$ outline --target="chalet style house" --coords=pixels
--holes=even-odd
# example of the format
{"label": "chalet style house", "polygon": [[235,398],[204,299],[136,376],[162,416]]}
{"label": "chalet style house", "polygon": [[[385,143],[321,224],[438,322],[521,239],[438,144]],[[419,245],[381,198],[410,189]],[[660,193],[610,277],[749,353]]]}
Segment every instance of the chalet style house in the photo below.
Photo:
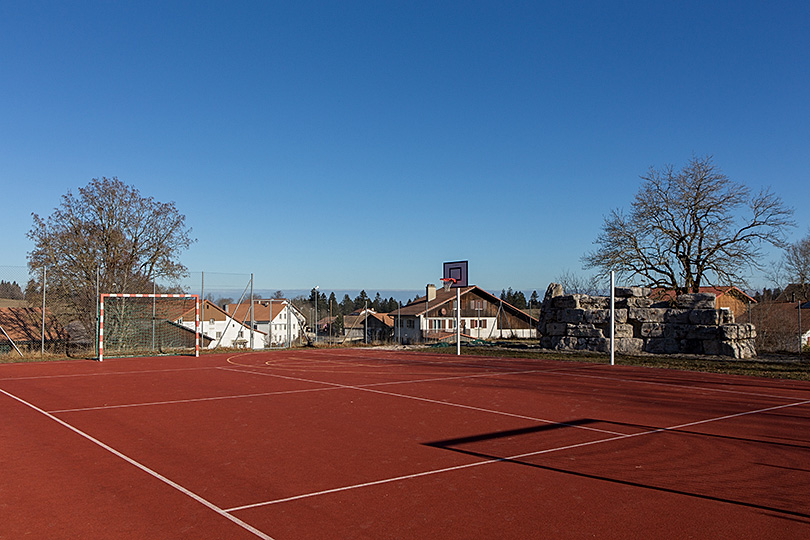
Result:
{"label": "chalet style house", "polygon": [[[492,294],[476,286],[460,287],[460,321],[462,340],[489,339],[529,338],[536,337],[537,319],[509,304]],[[395,337],[406,343],[429,341],[455,340],[456,330],[456,289],[448,287],[438,289],[433,285],[427,285],[426,294],[398,310],[389,314],[393,318],[395,327]]]}

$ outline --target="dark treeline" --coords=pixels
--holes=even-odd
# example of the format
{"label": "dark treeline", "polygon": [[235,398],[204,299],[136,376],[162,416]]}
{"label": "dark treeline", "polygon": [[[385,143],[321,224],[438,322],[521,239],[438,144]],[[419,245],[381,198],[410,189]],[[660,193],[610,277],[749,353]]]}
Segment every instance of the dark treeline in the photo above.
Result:
{"label": "dark treeline", "polygon": [[20,286],[16,281],[14,282],[0,281],[0,298],[4,298],[11,299],[20,300],[24,298],[23,292]]}
{"label": "dark treeline", "polygon": [[537,291],[533,291],[528,301],[522,291],[513,291],[511,287],[501,292],[500,299],[519,309],[536,308],[539,306],[539,297]]}
{"label": "dark treeline", "polygon": [[344,316],[361,310],[367,307],[378,313],[388,313],[396,311],[400,305],[399,301],[392,297],[385,299],[377,292],[374,298],[369,297],[364,289],[353,299],[346,293],[339,302],[334,292],[330,293],[328,297],[325,293],[312,289],[308,297],[300,297],[293,299],[294,304],[307,304],[314,307],[316,301],[320,319],[326,316]]}

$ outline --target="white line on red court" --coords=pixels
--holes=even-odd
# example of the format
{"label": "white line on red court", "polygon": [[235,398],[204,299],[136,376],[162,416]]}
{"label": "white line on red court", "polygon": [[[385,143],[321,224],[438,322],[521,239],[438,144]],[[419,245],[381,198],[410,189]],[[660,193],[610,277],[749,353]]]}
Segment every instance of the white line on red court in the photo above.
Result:
{"label": "white line on red court", "polygon": [[308,498],[390,483],[461,470],[473,467],[511,461],[546,454],[632,438],[680,429],[697,425],[720,421],[743,416],[761,413],[803,405],[810,404],[810,399],[798,402],[711,418],[662,428],[629,434],[623,434],[613,437],[568,445],[538,451],[523,453],[501,458],[495,458],[462,465],[426,471],[351,485],[261,502],[225,509],[226,512],[233,512],[288,502]]}
{"label": "white line on red court", "polygon": [[189,497],[242,528],[265,540],[274,540],[273,538],[232,515],[223,509],[137,461],[66,422],[26,401],[0,388],[1,393],[13,399],[43,415],[112,454],[178,491]]}

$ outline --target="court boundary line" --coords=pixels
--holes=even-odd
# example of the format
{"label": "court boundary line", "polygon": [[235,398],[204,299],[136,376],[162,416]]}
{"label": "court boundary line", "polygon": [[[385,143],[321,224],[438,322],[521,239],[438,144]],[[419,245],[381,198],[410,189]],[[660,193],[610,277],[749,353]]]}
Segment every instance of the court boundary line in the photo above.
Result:
{"label": "court boundary line", "polygon": [[[501,373],[507,375],[534,372],[614,381],[677,388],[683,387],[675,383],[614,377],[603,374],[592,374],[588,372],[601,367],[611,367],[607,364],[591,363],[579,363],[565,362],[565,365],[558,365],[545,369],[524,370],[517,368],[513,371]],[[688,388],[710,392],[717,392],[778,399],[790,401],[806,399],[806,396],[788,395],[778,395],[717,388],[703,386],[697,381],[689,381]],[[234,364],[230,361],[236,357],[262,354],[262,351],[249,351],[225,358],[227,363],[248,368],[273,368],[273,364],[250,365]],[[448,364],[456,367],[487,368],[507,370],[510,368],[489,363],[452,363]],[[363,359],[364,355],[355,357],[345,353],[322,350],[313,352],[306,351],[313,356],[329,354],[347,359],[342,361],[348,365],[352,364],[346,360],[353,358]],[[508,361],[512,359],[501,357],[476,356],[466,358],[476,358]],[[730,378],[746,376],[715,373],[704,373],[704,374]],[[421,356],[423,353],[407,351],[389,351],[394,354],[399,353]],[[664,369],[641,366],[615,366],[619,367],[634,368],[648,370]],[[423,361],[421,365],[432,366],[441,366],[447,363]],[[438,353],[424,353],[440,359],[445,356]],[[753,379],[773,382],[779,380],[759,377]],[[547,361],[558,362],[550,359],[539,358],[526,360]],[[667,373],[681,372],[685,370],[663,370]],[[389,359],[382,357],[373,357],[369,358],[385,361]],[[796,390],[802,393],[802,389],[786,388],[786,392]],[[695,372],[685,371],[685,373],[702,374],[702,372]]]}
{"label": "court boundary line", "polygon": [[[356,390],[384,395],[394,397],[436,404],[505,416],[550,424],[558,424],[561,422],[513,413],[512,413],[457,403],[391,392],[387,392],[363,386],[351,385],[329,382],[323,382],[321,383],[344,389]],[[222,370],[230,371],[295,380],[305,382],[317,382],[301,378],[270,373],[266,373],[222,367]],[[579,429],[614,435],[620,435],[620,433],[602,429],[571,425]],[[390,383],[376,383],[377,385]]]}
{"label": "court boundary line", "polygon": [[688,427],[781,409],[810,404],[810,399],[772,407],[741,412],[662,428],[590,441],[531,452],[523,453],[507,457],[487,459],[482,461],[394,477],[308,493],[302,494],[225,509],[226,512],[233,512],[267,506],[367,487],[455,471],[478,466],[514,461],[519,459],[610,442],[682,429]]}
{"label": "court boundary line", "polygon": [[338,390],[340,388],[327,387],[323,388],[314,388],[271,392],[244,394],[238,394],[223,396],[219,396],[160,401],[98,406],[68,409],[50,410],[49,413],[54,414],[118,409],[190,403],[214,401],[234,399],[244,399],[254,397],[265,397],[269,396],[322,391]]}
{"label": "court boundary line", "polygon": [[[123,404],[50,410],[48,412],[55,414],[136,407],[200,402],[233,399],[240,399],[254,397],[259,397],[331,390],[339,390],[343,388],[330,383],[317,381],[317,383],[325,387],[270,392],[194,398]],[[538,370],[529,370],[521,372],[475,374],[462,376],[442,377],[436,377],[428,379],[420,379],[371,383],[355,386],[362,387],[368,387],[401,384],[432,382],[470,378],[477,378],[501,375],[509,375],[525,373],[534,373]],[[230,369],[225,366],[220,366],[213,369],[227,370],[236,373],[245,373],[267,375],[268,374],[242,370]],[[309,381],[303,380],[299,382],[308,382],[315,383],[316,381]]]}
{"label": "court boundary line", "polygon": [[110,453],[192,499],[263,540],[274,540],[272,537],[245,522],[204,498],[132,458],[59,418],[1,388],[0,392],[64,427]]}
{"label": "court boundary line", "polygon": [[169,372],[188,371],[196,371],[217,369],[221,366],[213,366],[202,366],[183,368],[175,368],[157,369],[132,371],[110,372],[81,373],[54,375],[27,376],[21,377],[12,377],[0,378],[0,382],[9,381],[37,380],[48,379],[90,377],[103,376],[128,375]]}
{"label": "court boundary line", "polygon": [[[557,370],[542,371],[555,375],[566,375],[574,377],[590,378],[621,382],[641,384],[656,386],[662,386],[672,388],[683,388],[684,385],[659,381],[641,380],[612,377],[605,375],[600,375],[585,373],[573,370],[569,372]],[[746,391],[707,387],[699,384],[690,384],[686,388],[698,390],[706,392],[725,393],[785,400],[802,400],[807,398],[805,397],[786,395],[782,396],[778,395]],[[710,375],[724,375],[728,377],[742,377],[739,375],[735,375],[708,373]],[[778,379],[761,378],[762,380],[773,381]],[[664,369],[662,368],[655,368],[643,367],[643,369]],[[603,364],[588,364],[591,365],[599,366]],[[686,372],[689,373],[702,373],[700,372]],[[785,390],[796,390],[792,388]]]}

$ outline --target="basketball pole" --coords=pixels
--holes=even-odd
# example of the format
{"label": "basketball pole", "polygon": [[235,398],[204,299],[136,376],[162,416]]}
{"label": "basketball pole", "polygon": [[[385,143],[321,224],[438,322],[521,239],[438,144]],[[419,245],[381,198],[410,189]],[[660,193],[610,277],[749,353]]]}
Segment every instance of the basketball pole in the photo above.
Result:
{"label": "basketball pole", "polygon": [[616,327],[615,316],[615,271],[611,271],[610,274],[610,364],[611,366],[615,365],[615,331]]}
{"label": "basketball pole", "polygon": [[457,294],[456,305],[457,306],[456,313],[456,326],[457,348],[457,355],[460,356],[461,354],[461,344],[460,321],[460,312],[461,308],[460,299],[460,287],[456,287]]}

